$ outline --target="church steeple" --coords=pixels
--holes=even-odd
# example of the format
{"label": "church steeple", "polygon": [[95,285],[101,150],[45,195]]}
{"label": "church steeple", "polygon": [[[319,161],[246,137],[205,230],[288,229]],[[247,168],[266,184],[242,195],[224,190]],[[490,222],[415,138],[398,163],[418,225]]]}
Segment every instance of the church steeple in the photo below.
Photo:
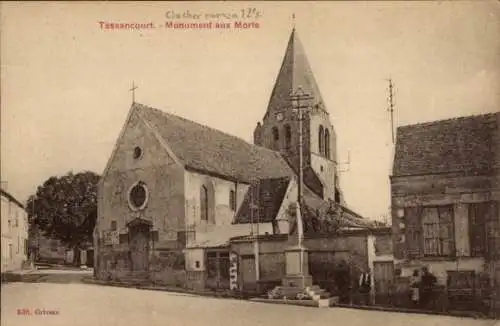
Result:
{"label": "church steeple", "polygon": [[[338,181],[336,173],[336,136],[316,81],[302,44],[294,26],[289,37],[284,57],[273,88],[262,124],[259,122],[254,132],[254,143],[280,152],[294,170],[298,173],[301,166],[303,167],[304,181],[311,189],[315,189],[325,198],[334,199],[336,194],[336,185]],[[292,102],[292,95],[300,89],[302,94],[307,95],[307,99],[300,101],[300,105],[306,107],[301,126],[299,122],[295,108],[296,103]],[[302,157],[300,153],[300,144],[302,144]]]}
{"label": "church steeple", "polygon": [[295,27],[293,27],[289,38],[285,53],[269,102],[266,115],[274,111],[281,111],[290,108],[290,93],[301,87],[303,91],[313,97],[312,103],[310,103],[312,107],[319,105],[320,109],[324,109],[323,100],[315,79],[304,49],[296,31]]}

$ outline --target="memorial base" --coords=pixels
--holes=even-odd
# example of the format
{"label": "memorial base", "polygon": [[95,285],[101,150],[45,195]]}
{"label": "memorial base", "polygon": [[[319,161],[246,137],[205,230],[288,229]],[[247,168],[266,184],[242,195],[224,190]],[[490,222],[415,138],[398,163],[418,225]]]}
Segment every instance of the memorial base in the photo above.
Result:
{"label": "memorial base", "polygon": [[288,287],[294,287],[299,288],[302,290],[306,288],[307,287],[312,286],[312,277],[309,275],[286,275],[282,280],[282,285]]}

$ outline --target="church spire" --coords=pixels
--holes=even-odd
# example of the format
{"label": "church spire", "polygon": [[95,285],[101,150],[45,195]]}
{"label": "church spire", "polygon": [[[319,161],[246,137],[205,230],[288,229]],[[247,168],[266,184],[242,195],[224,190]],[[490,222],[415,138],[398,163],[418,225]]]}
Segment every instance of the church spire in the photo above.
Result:
{"label": "church spire", "polygon": [[295,91],[300,87],[304,93],[310,94],[313,98],[311,106],[320,105],[324,110],[322,97],[318,87],[303,47],[300,41],[296,30],[294,21],[295,15],[293,15],[293,27],[289,39],[282,64],[275,83],[268,105],[267,112],[286,109],[290,107],[290,94]]}

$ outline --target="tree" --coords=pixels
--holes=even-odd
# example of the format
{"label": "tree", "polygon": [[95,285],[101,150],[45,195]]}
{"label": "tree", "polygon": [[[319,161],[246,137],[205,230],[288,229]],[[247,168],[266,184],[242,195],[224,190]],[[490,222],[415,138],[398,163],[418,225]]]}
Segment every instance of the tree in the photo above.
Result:
{"label": "tree", "polygon": [[[85,171],[75,174],[71,172],[61,177],[53,176],[46,180],[42,185],[38,187],[37,192],[28,199],[27,206],[28,216],[30,228],[30,234],[35,234],[38,230],[44,235],[59,240],[71,249],[82,249],[87,244],[92,242],[92,236],[97,216],[97,187],[100,176],[90,171]],[[79,250],[75,250],[75,264],[79,259]]]}

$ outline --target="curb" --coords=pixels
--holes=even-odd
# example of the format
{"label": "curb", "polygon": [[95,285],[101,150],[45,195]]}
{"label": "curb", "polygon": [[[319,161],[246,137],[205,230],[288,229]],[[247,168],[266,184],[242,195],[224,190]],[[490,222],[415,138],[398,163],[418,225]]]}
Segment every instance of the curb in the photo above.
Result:
{"label": "curb", "polygon": [[256,298],[252,298],[248,301],[255,302],[263,303],[276,304],[280,304],[298,306],[314,308],[319,308],[319,303],[313,300],[286,300],[270,299]]}
{"label": "curb", "polygon": [[137,289],[153,291],[157,291],[186,294],[200,296],[216,298],[220,299],[247,300],[247,299],[235,296],[228,295],[223,293],[211,292],[201,292],[186,290],[181,288],[167,287],[158,285],[142,284],[135,284],[112,281],[111,282],[101,281],[97,281],[92,279],[84,278],[83,277],[82,282],[88,284],[106,286],[110,286],[126,288],[133,288]]}
{"label": "curb", "polygon": [[459,311],[454,311],[444,312],[438,311],[422,310],[402,308],[393,307],[371,306],[356,305],[342,304],[334,304],[332,307],[346,308],[351,309],[367,310],[389,312],[407,313],[418,314],[435,315],[457,317],[462,317],[476,319],[494,319],[483,314],[475,312]]}

